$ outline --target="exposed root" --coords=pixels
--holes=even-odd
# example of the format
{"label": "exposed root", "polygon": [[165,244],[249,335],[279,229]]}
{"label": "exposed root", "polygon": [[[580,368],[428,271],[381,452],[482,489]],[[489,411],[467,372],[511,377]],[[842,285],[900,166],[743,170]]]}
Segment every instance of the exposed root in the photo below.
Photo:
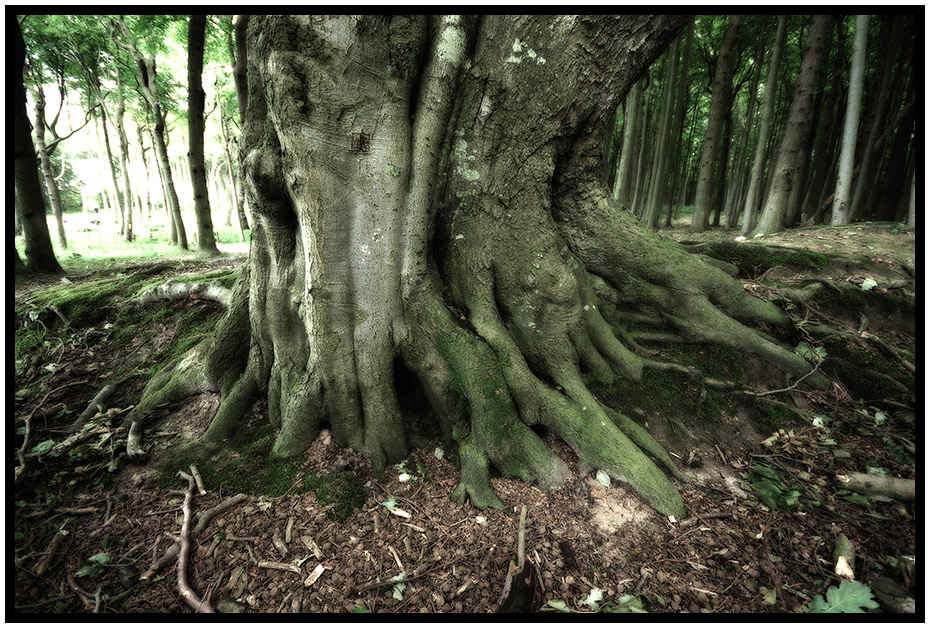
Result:
{"label": "exposed root", "polygon": [[178,300],[190,298],[197,298],[216,301],[228,308],[231,300],[232,291],[217,282],[205,282],[201,281],[189,282],[183,282],[171,279],[162,284],[147,290],[141,295],[127,302],[138,305],[146,305],[165,300]]}
{"label": "exposed root", "polygon": [[190,475],[179,470],[178,476],[188,481],[188,485],[182,507],[183,518],[179,541],[179,548],[177,574],[178,589],[182,597],[195,612],[213,613],[214,611],[209,601],[203,600],[195,593],[188,583],[187,570],[190,548],[191,503],[195,486],[195,479]]}

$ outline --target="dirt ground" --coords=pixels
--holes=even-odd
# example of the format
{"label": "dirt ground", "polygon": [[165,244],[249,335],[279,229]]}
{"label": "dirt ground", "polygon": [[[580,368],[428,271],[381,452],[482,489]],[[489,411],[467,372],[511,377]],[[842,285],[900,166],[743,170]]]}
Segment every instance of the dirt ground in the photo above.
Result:
{"label": "dirt ground", "polygon": [[[916,526],[914,503],[863,498],[836,487],[836,475],[879,466],[895,477],[914,478],[914,462],[899,445],[914,440],[914,402],[862,405],[837,386],[832,392],[799,394],[810,411],[833,419],[825,426],[806,424],[768,432],[757,424],[734,428],[735,437],[703,439],[703,445],[668,445],[671,453],[693,480],[680,486],[690,517],[682,522],[659,515],[618,482],[605,485],[559,441],[550,443],[574,471],[565,487],[548,495],[517,480],[495,477],[491,484],[506,508],[481,511],[448,499],[459,477],[440,441],[414,451],[408,460],[377,475],[353,452],[336,447],[325,430],[307,453],[300,474],[347,472],[359,478],[364,498],[345,520],[334,519],[335,504],[324,504],[313,491],[301,491],[301,474],[281,497],[233,494],[222,487],[192,496],[193,528],[206,519],[206,525],[192,540],[187,574],[192,589],[224,612],[273,613],[312,612],[481,613],[497,611],[510,563],[516,560],[520,508],[526,506],[525,548],[539,587],[528,608],[537,612],[793,613],[841,580],[834,572],[836,542],[843,534],[857,549],[852,567],[857,581],[915,594]],[[29,458],[15,489],[14,585],[7,616],[22,613],[192,613],[178,589],[176,560],[140,580],[181,531],[186,480],[164,487],[158,480],[158,464],[166,447],[204,431],[219,401],[215,395],[194,396],[167,407],[165,419],[146,433],[151,456],[146,464],[126,464],[115,443],[125,443],[124,412],[139,399],[143,376],[113,395],[109,415],[97,416],[92,440],[97,457],[85,463],[68,450]],[[147,366],[138,356],[107,353],[106,344],[62,345],[54,360],[65,368],[16,380],[16,390],[34,389],[15,400],[16,420],[31,417],[30,444],[64,441],[74,415],[84,409],[118,364],[138,358],[140,374]],[[869,266],[832,266],[822,274],[836,281],[859,281],[878,274],[904,283],[903,292],[916,293],[914,232],[890,234],[888,226],[855,225],[845,229],[797,230],[762,242],[867,258]],[[760,467],[778,471],[782,488],[797,488],[800,506],[784,512],[762,503],[752,484]],[[666,233],[678,242],[733,237],[717,232],[697,238],[680,229]],[[220,316],[218,305],[193,299],[178,306]],[[26,299],[43,281],[18,282],[16,300]],[[901,333],[881,320],[870,320],[873,333]],[[264,408],[256,403],[252,420],[264,420]],[[238,264],[241,258],[189,264]],[[725,422],[742,424],[742,417],[725,417]]]}

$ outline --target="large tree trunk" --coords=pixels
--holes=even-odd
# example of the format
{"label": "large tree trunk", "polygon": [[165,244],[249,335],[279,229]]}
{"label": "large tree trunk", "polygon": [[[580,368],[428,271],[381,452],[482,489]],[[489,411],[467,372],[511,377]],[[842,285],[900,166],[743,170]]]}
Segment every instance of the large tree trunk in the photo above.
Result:
{"label": "large tree trunk", "polygon": [[243,172],[253,218],[251,259],[216,336],[151,383],[130,419],[139,420],[161,400],[207,387],[220,390],[224,400],[203,439],[214,442],[232,434],[253,397],[267,395],[270,419],[279,430],[272,456],[299,456],[327,424],[337,442],[366,453],[377,469],[408,454],[410,389],[418,389],[430,406],[419,410],[458,446],[462,479],[452,497],[481,507],[502,505],[489,486],[490,469],[553,489],[568,477],[568,468],[533,428],[543,427],[570,445],[582,460],[632,485],[661,513],[683,516],[682,497],[663,471],[682,477],[666,451],[637,423],[600,403],[588,389],[589,378],[608,383],[617,375],[637,381],[655,363],[624,346],[600,313],[609,306],[649,311],[689,338],[726,344],[758,353],[800,378],[811,371],[809,363],[736,321],[789,322],[780,308],[750,297],[737,282],[651,233],[617,205],[600,177],[601,143],[620,98],[686,24],[684,17],[463,17],[253,16],[250,25],[249,107],[243,137]]}
{"label": "large tree trunk", "polygon": [[31,134],[31,127],[26,108],[26,92],[23,73],[26,54],[26,47],[19,24],[14,17],[9,17],[8,21],[16,22],[17,27],[12,33],[14,48],[13,96],[14,118],[13,122],[15,202],[19,208],[25,243],[25,269],[34,272],[60,274],[64,273],[55,256],[47,224],[45,203],[42,194],[35,148]]}
{"label": "large tree trunk", "polygon": [[197,237],[198,253],[212,257],[220,255],[216,243],[207,186],[206,173],[204,162],[204,117],[205,95],[202,84],[206,15],[191,15],[188,34],[188,67],[189,107],[188,114],[190,151],[188,155],[193,192],[194,208],[198,230]]}

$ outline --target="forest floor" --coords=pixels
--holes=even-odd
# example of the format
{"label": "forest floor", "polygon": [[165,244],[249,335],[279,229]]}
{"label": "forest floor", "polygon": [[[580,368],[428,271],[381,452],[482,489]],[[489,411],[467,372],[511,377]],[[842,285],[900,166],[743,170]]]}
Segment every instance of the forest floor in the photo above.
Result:
{"label": "forest floor", "polygon": [[[225,612],[464,612],[495,612],[511,561],[516,560],[520,507],[527,506],[526,553],[540,585],[531,609],[550,613],[635,612],[793,613],[841,582],[834,570],[836,541],[844,535],[854,545],[853,576],[874,590],[915,597],[915,504],[858,495],[837,485],[836,475],[865,470],[913,480],[916,395],[912,372],[905,392],[861,398],[838,381],[831,392],[788,392],[803,412],[775,424],[740,415],[730,405],[721,408],[716,431],[704,430],[696,441],[670,440],[667,448],[693,480],[680,486],[690,518],[680,521],[660,516],[619,483],[602,484],[561,442],[550,443],[575,473],[563,489],[546,494],[517,480],[495,477],[491,484],[506,508],[482,511],[448,499],[459,478],[450,453],[437,441],[415,450],[405,462],[376,475],[358,455],[335,446],[325,429],[294,473],[276,484],[257,470],[253,485],[269,490],[238,491],[244,480],[202,469],[209,491],[193,495],[192,511],[207,523],[193,539],[187,574],[192,588]],[[124,419],[158,360],[167,361],[209,330],[223,311],[216,303],[196,297],[142,309],[112,300],[66,326],[38,306],[58,281],[35,279],[16,282],[16,326],[30,330],[30,343],[18,336],[15,389],[16,451],[30,426],[22,473],[15,486],[14,584],[6,613],[179,613],[192,611],[178,592],[175,560],[148,578],[138,579],[180,534],[185,482],[174,476],[169,446],[203,432],[218,404],[217,395],[190,396],[164,408],[163,419],[146,433],[148,462],[126,464]],[[796,230],[761,242],[848,256],[816,271],[774,267],[749,269],[741,279],[748,289],[766,298],[781,286],[794,286],[812,278],[859,285],[871,278],[881,291],[915,302],[915,233],[884,224]],[[844,317],[817,312],[851,333],[878,335],[915,359],[915,310],[863,308]],[[228,279],[244,257],[183,261],[151,268],[146,280],[161,281],[187,273]],[[73,422],[104,384],[119,381],[105,412],[93,415],[71,440]],[[269,442],[260,435],[267,413],[259,402],[249,418],[259,435],[231,455],[245,460]],[[147,272],[142,266],[68,277],[74,285]],[[733,240],[733,234],[714,230],[699,237],[676,228],[662,232],[678,241]],[[785,381],[747,374],[759,391],[782,387]],[[864,340],[859,349],[872,355],[879,352]],[[645,412],[646,419],[658,424],[663,417]],[[869,332],[858,330],[866,314]]]}

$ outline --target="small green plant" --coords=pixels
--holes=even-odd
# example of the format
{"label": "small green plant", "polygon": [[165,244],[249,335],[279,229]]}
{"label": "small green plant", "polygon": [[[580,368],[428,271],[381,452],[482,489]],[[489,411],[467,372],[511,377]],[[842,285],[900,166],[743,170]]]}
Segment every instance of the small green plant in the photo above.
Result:
{"label": "small green plant", "polygon": [[786,487],[782,482],[780,476],[776,470],[767,465],[756,464],[751,466],[748,472],[741,474],[743,478],[749,481],[754,491],[762,502],[770,508],[786,512],[796,509],[798,505],[798,499],[802,493],[800,489]]}
{"label": "small green plant", "polygon": [[78,577],[83,577],[87,576],[94,577],[102,572],[111,559],[109,553],[105,552],[101,552],[92,556],[88,559],[89,563],[77,571],[75,575]]}
{"label": "small green plant", "polygon": [[826,592],[825,596],[819,595],[802,608],[806,613],[861,613],[868,612],[863,609],[876,609],[880,606],[874,601],[872,591],[870,587],[859,582],[843,580],[838,587],[832,585]]}

